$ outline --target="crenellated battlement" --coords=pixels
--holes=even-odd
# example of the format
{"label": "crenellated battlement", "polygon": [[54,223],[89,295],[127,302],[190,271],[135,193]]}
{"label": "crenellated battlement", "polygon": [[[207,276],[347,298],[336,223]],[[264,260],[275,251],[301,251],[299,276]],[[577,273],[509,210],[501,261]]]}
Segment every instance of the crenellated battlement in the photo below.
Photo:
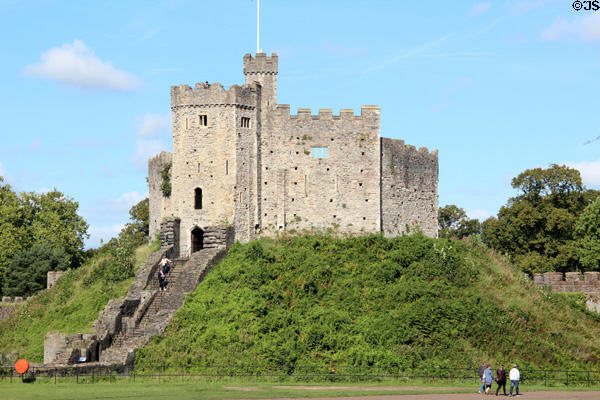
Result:
{"label": "crenellated battlement", "polygon": [[287,117],[292,120],[299,119],[308,119],[317,120],[321,119],[328,120],[353,119],[362,119],[366,117],[371,118],[379,118],[380,112],[380,107],[375,105],[365,105],[361,107],[361,114],[355,115],[353,109],[340,109],[339,115],[334,115],[332,109],[319,109],[317,114],[312,114],[312,110],[309,108],[297,108],[297,114],[291,114],[289,104],[277,104],[276,111],[280,117]]}
{"label": "crenellated battlement", "polygon": [[427,147],[421,147],[417,149],[416,147],[412,145],[406,144],[404,140],[399,139],[381,138],[386,141],[382,145],[383,147],[390,148],[393,154],[401,154],[408,158],[413,157],[423,157],[427,159],[435,160],[437,163],[438,155],[438,151],[439,150],[435,149],[430,152]]}
{"label": "crenellated battlement", "polygon": [[177,107],[186,106],[213,106],[224,105],[241,106],[254,108],[256,103],[255,99],[260,87],[254,82],[242,86],[236,85],[232,85],[229,89],[225,89],[220,83],[204,84],[206,83],[196,83],[194,88],[185,84],[171,87],[171,105],[172,109]]}
{"label": "crenellated battlement", "polygon": [[272,57],[268,57],[265,53],[257,53],[254,58],[250,53],[246,53],[243,58],[243,69],[244,75],[265,74],[271,74],[276,75],[278,72],[278,57],[276,53],[272,53]]}
{"label": "crenellated battlement", "polygon": [[538,286],[551,286],[552,290],[556,292],[573,292],[596,293],[600,293],[600,272],[591,271],[583,273],[583,280],[580,272],[568,272],[564,274],[560,272],[548,272],[541,274],[534,274],[534,283]]}

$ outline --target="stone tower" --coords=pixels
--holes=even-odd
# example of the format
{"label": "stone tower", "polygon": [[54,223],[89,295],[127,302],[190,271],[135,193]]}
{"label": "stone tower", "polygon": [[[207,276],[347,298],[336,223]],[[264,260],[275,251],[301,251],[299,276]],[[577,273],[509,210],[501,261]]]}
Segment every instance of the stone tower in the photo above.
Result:
{"label": "stone tower", "polygon": [[[345,234],[363,234],[380,232],[388,236],[395,236],[417,227],[430,236],[437,236],[437,212],[438,154],[423,148],[417,149],[399,140],[380,137],[380,107],[371,105],[362,106],[360,114],[355,114],[353,110],[341,109],[339,115],[334,115],[331,109],[320,109],[316,116],[307,108],[299,108],[297,114],[291,114],[289,105],[277,103],[278,56],[259,53],[254,56],[247,54],[243,57],[244,86],[233,85],[228,90],[218,83],[175,86],[171,88],[171,104],[173,125],[173,155],[164,152],[149,161],[151,232],[155,233],[164,219],[177,221],[169,227],[178,231],[166,236],[179,238],[178,251],[184,257],[201,248],[205,231],[217,226],[232,226],[235,238],[245,243],[259,235],[276,235],[279,231],[326,229]],[[170,163],[171,196],[165,196],[159,191],[162,180],[160,173]]]}

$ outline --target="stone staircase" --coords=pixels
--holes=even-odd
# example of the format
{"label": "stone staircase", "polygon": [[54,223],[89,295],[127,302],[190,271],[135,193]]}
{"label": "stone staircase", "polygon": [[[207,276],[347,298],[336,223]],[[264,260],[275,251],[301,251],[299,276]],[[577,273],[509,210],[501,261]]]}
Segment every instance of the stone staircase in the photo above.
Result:
{"label": "stone staircase", "polygon": [[[184,303],[186,295],[196,289],[208,271],[224,257],[234,238],[234,230],[230,227],[206,227],[203,237],[203,248],[186,259],[175,259],[176,243],[164,242],[161,250],[148,256],[146,263],[138,269],[134,280],[125,297],[110,300],[95,321],[92,334],[66,334],[50,332],[46,335],[44,342],[44,364],[48,366],[69,365],[77,362],[80,357],[85,357],[88,364],[129,366],[133,365],[136,349],[148,343],[153,335],[162,334],[174,314]],[[159,291],[157,275],[160,261],[164,255],[174,261],[167,278],[167,291]]]}
{"label": "stone staircase", "polygon": [[103,364],[128,364],[132,362],[137,348],[147,344],[154,335],[162,334],[175,312],[183,305],[186,295],[195,289],[202,280],[211,266],[220,260],[225,254],[225,242],[222,247],[206,248],[194,253],[188,260],[182,259],[174,260],[172,267],[167,277],[167,291],[159,291],[157,275],[158,266],[152,275],[154,279],[149,280],[144,290],[148,295],[146,305],[138,308],[131,317],[123,317],[121,330],[114,336],[109,347],[100,352],[99,361]]}

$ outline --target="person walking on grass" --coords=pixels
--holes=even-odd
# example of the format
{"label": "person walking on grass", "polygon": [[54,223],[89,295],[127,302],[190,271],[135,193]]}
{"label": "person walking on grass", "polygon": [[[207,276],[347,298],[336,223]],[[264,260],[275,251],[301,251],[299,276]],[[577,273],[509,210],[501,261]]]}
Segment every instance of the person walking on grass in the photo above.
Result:
{"label": "person walking on grass", "polygon": [[519,390],[520,372],[517,367],[517,364],[514,364],[512,369],[510,370],[509,374],[509,378],[511,383],[510,388],[510,396],[513,396],[513,387],[516,387],[516,396],[519,396]]}
{"label": "person walking on grass", "polygon": [[493,379],[493,375],[491,367],[488,365],[484,373],[483,379],[485,387],[485,395],[489,394],[490,389],[492,385]]}
{"label": "person walking on grass", "polygon": [[483,380],[485,369],[486,371],[487,366],[485,362],[482,362],[481,366],[480,366],[478,371],[480,380],[480,386],[479,393],[481,393],[484,391],[485,387],[484,380]]}
{"label": "person walking on grass", "polygon": [[503,389],[503,393],[506,397],[506,372],[504,368],[504,365],[501,365],[499,369],[497,370],[496,375],[497,388],[496,392],[496,396],[497,396],[501,386]]}

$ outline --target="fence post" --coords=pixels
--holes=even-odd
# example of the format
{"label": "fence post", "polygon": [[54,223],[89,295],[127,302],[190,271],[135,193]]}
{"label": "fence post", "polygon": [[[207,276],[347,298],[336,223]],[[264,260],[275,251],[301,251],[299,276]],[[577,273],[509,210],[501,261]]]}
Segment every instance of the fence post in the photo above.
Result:
{"label": "fence post", "polygon": [[94,383],[94,377],[95,367],[92,367],[92,383]]}
{"label": "fence post", "polygon": [[569,372],[567,369],[566,374],[566,386],[570,385],[569,384]]}
{"label": "fence post", "polygon": [[588,370],[587,375],[587,385],[589,388],[590,384],[590,373]]}
{"label": "fence post", "polygon": [[547,384],[547,370],[544,370],[544,385],[546,388]]}
{"label": "fence post", "polygon": [[76,368],[76,381],[77,385],[79,382],[79,378],[78,380],[79,376],[79,370],[80,369]]}
{"label": "fence post", "polygon": [[57,377],[57,370],[55,367],[54,374],[54,382],[56,385]]}
{"label": "fence post", "polygon": [[10,372],[10,383],[12,383],[13,374],[13,370],[11,367]]}

